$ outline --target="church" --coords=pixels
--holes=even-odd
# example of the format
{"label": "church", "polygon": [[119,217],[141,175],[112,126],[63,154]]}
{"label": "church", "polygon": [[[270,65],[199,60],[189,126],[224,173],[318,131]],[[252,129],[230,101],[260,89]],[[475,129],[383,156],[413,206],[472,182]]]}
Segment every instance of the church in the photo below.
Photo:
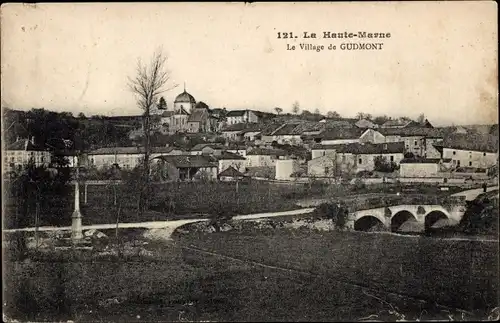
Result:
{"label": "church", "polygon": [[189,133],[210,132],[216,130],[217,118],[213,117],[208,106],[202,102],[197,102],[193,96],[187,92],[184,85],[184,91],[177,96],[174,101],[173,109],[168,109],[164,99],[162,97],[152,113],[157,116],[156,119],[160,128],[164,132],[172,134],[175,133]]}

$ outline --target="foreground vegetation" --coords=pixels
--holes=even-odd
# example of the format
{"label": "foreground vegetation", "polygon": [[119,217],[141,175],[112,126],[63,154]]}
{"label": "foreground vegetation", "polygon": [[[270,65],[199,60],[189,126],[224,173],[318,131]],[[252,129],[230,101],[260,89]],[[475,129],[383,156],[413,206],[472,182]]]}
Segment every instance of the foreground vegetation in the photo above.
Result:
{"label": "foreground vegetation", "polygon": [[[496,245],[463,243],[458,246],[441,240],[402,240],[387,236],[344,234],[321,235],[313,232],[288,234],[279,231],[272,235],[252,234],[237,234],[185,235],[182,239],[171,242],[151,239],[141,230],[127,230],[120,233],[121,243],[142,251],[119,256],[113,247],[107,252],[69,250],[30,254],[24,259],[9,257],[5,260],[5,311],[7,317],[21,320],[50,321],[68,320],[83,321],[236,321],[349,321],[367,318],[378,320],[409,320],[486,318],[490,313],[490,303],[497,290],[496,267],[492,254],[497,252]],[[253,260],[287,268],[298,269],[302,272],[259,267],[249,263],[202,253],[187,247],[192,244],[234,257]],[[413,294],[423,293],[431,302],[423,302],[400,295],[388,294],[386,290]],[[433,301],[450,303],[465,307],[470,311],[462,312],[436,305]],[[365,287],[348,283],[361,282]]]}
{"label": "foreground vegetation", "polygon": [[180,235],[179,240],[207,250],[230,256],[264,263],[269,265],[319,273],[339,280],[361,284],[374,289],[410,295],[423,299],[479,312],[495,307],[497,303],[498,282],[497,243],[492,242],[443,240],[425,237],[406,237],[383,234],[371,234],[355,232],[312,232],[308,230],[284,230],[276,229],[271,233],[256,231],[231,231],[211,234],[197,233]]}

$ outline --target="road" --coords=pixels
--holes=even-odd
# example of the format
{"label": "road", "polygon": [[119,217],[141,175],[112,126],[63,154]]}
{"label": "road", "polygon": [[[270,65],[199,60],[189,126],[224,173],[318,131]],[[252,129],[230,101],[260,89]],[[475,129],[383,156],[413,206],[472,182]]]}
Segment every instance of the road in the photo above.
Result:
{"label": "road", "polygon": [[[474,189],[461,192],[450,195],[453,196],[465,196],[465,197],[467,201],[471,201],[475,199],[478,196],[483,193],[483,189],[481,188],[477,189]],[[487,188],[487,192],[488,192],[500,189],[499,188],[498,186],[492,186]]]}
{"label": "road", "polygon": [[[185,224],[202,221],[206,221],[209,219],[185,219],[183,220],[161,221],[156,221],[132,223],[119,223],[117,228],[136,228],[159,229],[174,229]],[[288,215],[293,215],[306,214],[312,212],[315,208],[306,208],[281,212],[261,213],[245,215],[239,215],[232,218],[238,220],[253,219],[274,217]],[[112,229],[116,228],[116,224],[97,224],[93,225],[84,225],[83,230],[96,229],[94,230]],[[39,227],[37,231],[67,231],[72,229],[69,225],[65,227]],[[28,228],[2,230],[5,232],[19,232],[23,231],[28,232],[36,231],[34,227]]]}

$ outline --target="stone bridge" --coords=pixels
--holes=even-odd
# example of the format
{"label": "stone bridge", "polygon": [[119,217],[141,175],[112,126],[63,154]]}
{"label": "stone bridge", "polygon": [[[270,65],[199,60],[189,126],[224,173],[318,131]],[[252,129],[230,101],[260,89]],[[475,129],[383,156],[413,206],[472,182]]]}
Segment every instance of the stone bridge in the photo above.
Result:
{"label": "stone bridge", "polygon": [[361,210],[355,211],[349,214],[347,226],[356,230],[366,231],[378,226],[383,226],[386,230],[395,232],[400,231],[424,231],[436,225],[445,223],[448,225],[454,225],[459,223],[463,216],[466,210],[465,205],[461,204],[448,206],[418,204],[420,205],[400,205]]}

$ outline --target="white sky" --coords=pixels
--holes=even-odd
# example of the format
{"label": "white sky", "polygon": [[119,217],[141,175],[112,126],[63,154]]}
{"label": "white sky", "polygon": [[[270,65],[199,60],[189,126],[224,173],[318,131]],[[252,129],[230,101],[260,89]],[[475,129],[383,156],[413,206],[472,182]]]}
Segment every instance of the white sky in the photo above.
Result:
{"label": "white sky", "polygon": [[[168,66],[172,73],[172,80],[180,86],[164,95],[170,107],[186,81],[188,91],[199,101],[203,101],[213,108],[225,107],[229,109],[250,108],[271,111],[278,105],[287,113],[296,99],[304,110],[338,111],[342,116],[353,116],[358,112],[416,117],[422,112],[434,123],[470,124],[475,123],[496,123],[498,118],[497,71],[497,9],[495,2],[416,2],[412,3],[386,3],[222,4],[155,3],[143,4],[42,4],[33,5],[11,4],[2,6],[1,38],[2,42],[2,105],[17,109],[40,107],[57,111],[83,112],[87,114],[120,115],[140,114],[133,95],[127,88],[127,76],[133,76],[137,58],[148,59],[160,45],[169,56]],[[291,31],[300,36],[304,32],[391,32],[391,38],[384,40],[384,49],[380,51],[286,51],[286,40],[275,38],[278,31]],[[339,46],[344,40],[316,39],[307,43]],[[306,41],[299,38],[290,44]]]}

